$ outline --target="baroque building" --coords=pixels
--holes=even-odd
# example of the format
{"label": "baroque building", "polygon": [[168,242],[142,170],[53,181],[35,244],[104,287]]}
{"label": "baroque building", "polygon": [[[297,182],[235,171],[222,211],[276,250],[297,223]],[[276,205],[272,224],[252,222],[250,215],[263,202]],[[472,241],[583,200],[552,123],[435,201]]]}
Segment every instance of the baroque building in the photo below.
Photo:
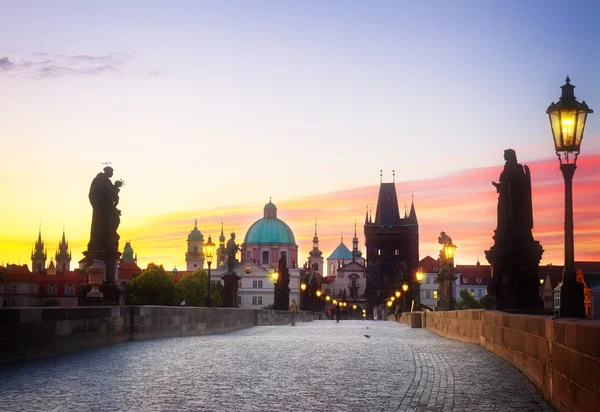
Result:
{"label": "baroque building", "polygon": [[419,227],[414,202],[411,203],[410,212],[401,218],[398,205],[395,182],[389,183],[381,182],[374,221],[367,212],[364,227],[367,268],[367,277],[366,294],[368,302],[368,314],[372,313],[372,308],[391,296],[406,283],[410,286],[404,298],[410,302],[415,296],[415,292],[417,288],[416,275],[419,263]]}
{"label": "baroque building", "polygon": [[204,263],[204,256],[203,252],[204,236],[197,227],[197,218],[194,222],[194,227],[187,237],[187,251],[185,255],[186,259],[186,265],[188,271],[193,271],[197,269],[203,269]]}

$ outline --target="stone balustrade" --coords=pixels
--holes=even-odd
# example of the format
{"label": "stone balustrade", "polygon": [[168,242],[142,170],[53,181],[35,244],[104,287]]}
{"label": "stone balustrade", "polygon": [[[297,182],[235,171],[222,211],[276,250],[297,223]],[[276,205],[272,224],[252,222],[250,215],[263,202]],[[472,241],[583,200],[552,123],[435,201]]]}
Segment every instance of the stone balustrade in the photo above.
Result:
{"label": "stone balustrade", "polygon": [[[134,340],[222,333],[254,326],[290,324],[291,320],[291,312],[255,309],[144,306],[103,306],[66,308],[57,307],[0,309],[0,365],[7,362],[68,352],[80,349],[106,345]],[[297,322],[304,322],[326,318],[323,313],[301,311],[297,313]]]}

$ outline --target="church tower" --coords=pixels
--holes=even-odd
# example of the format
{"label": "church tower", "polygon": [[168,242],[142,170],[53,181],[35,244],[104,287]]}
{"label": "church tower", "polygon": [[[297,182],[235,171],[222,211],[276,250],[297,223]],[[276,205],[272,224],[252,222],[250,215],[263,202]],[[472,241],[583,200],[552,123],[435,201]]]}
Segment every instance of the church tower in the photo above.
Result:
{"label": "church tower", "polygon": [[31,255],[32,265],[32,273],[39,274],[44,272],[46,267],[45,264],[47,257],[47,252],[44,248],[44,242],[41,236],[41,228],[40,228],[37,241],[35,243],[34,248]]}
{"label": "church tower", "polygon": [[193,271],[197,269],[203,269],[204,262],[203,247],[204,239],[202,233],[198,230],[197,225],[197,219],[195,219],[195,224],[194,228],[190,233],[187,239],[188,249],[186,253],[186,263],[188,271]]}
{"label": "church tower", "polygon": [[315,230],[313,240],[313,249],[309,253],[309,267],[318,272],[322,275],[325,276],[323,269],[324,260],[322,256],[322,252],[319,249],[319,239],[317,233],[317,223],[315,218]]}
{"label": "church tower", "polygon": [[134,251],[129,240],[127,240],[123,252],[123,254],[120,260],[121,262],[128,263],[137,263],[137,253],[134,257]]}
{"label": "church tower", "polygon": [[357,230],[356,219],[355,221],[354,236],[352,241],[353,247],[352,254],[353,260],[358,260],[362,257],[362,253],[359,249],[358,245],[359,241],[357,235]]}
{"label": "church tower", "polygon": [[406,298],[406,310],[416,291],[416,273],[419,262],[419,247],[418,224],[414,203],[411,204],[410,212],[405,218],[400,218],[395,183],[385,183],[381,182],[374,222],[370,217],[366,220],[364,228],[367,264],[367,283],[366,294],[368,301],[369,310],[394,294],[396,290],[400,290],[404,282],[409,285]]}
{"label": "church tower", "polygon": [[55,255],[56,268],[59,273],[64,273],[70,271],[71,251],[69,250],[68,243],[66,240],[65,230],[63,229],[62,239],[59,242],[58,248]]}
{"label": "church tower", "polygon": [[221,233],[219,237],[219,247],[217,252],[218,260],[218,264],[217,268],[224,268],[226,267],[227,257],[227,251],[225,245],[225,237],[223,227],[223,223],[222,221]]}

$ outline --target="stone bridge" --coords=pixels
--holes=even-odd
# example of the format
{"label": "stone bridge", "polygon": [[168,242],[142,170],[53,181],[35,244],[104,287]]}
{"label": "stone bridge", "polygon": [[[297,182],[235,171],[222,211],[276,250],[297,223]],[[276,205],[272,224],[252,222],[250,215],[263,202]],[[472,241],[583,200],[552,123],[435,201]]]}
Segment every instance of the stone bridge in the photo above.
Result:
{"label": "stone bridge", "polygon": [[257,326],[220,334],[132,341],[38,359],[16,361],[0,366],[0,410],[13,412],[38,410],[49,411],[279,411],[354,411],[359,412],[394,411],[553,411],[534,385],[516,368],[478,344],[444,338],[426,329],[412,329],[408,325],[391,322],[318,320],[295,325]]}

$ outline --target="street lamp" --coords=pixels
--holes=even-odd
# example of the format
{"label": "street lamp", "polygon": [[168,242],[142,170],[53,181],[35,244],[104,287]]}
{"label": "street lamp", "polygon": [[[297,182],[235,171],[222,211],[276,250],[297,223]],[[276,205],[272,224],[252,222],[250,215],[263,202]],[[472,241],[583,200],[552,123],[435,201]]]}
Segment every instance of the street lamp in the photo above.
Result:
{"label": "street lamp", "polygon": [[396,298],[399,298],[401,296],[401,292],[400,291],[396,291],[395,294]]}
{"label": "street lamp", "polygon": [[211,266],[214,255],[215,245],[212,241],[209,234],[208,240],[203,246],[203,252],[208,265],[208,292],[206,302],[207,307],[212,307],[213,305],[212,301],[211,288]]}
{"label": "street lamp", "polygon": [[419,310],[420,302],[420,286],[423,280],[424,275],[421,267],[419,267],[417,273],[416,271],[417,290],[417,294],[416,292],[418,306],[417,307]]}
{"label": "street lamp", "polygon": [[307,286],[308,285],[304,282],[301,282],[300,287],[301,291],[300,296],[300,304],[301,310],[307,310],[305,306],[306,306],[306,298],[305,293]]}
{"label": "street lamp", "polygon": [[567,76],[565,85],[561,86],[562,94],[557,104],[553,102],[546,111],[549,116],[556,152],[565,184],[565,213],[564,236],[565,245],[563,279],[561,290],[561,298],[560,315],[564,317],[585,317],[583,285],[577,282],[574,259],[573,211],[572,190],[572,181],[576,166],[576,161],[580,151],[587,115],[593,112],[584,101],[579,104],[574,95],[574,86],[570,84],[570,80]]}
{"label": "street lamp", "polygon": [[273,308],[274,310],[278,310],[277,294],[277,290],[278,272],[275,270],[274,270],[271,275],[274,287],[274,295]]}
{"label": "street lamp", "polygon": [[449,275],[448,284],[448,303],[447,310],[454,310],[454,301],[452,298],[452,289],[453,289],[452,285],[453,269],[455,252],[457,247],[453,243],[451,240],[446,244],[444,246],[444,251],[446,258],[449,262],[448,268],[449,272],[448,277]]}

